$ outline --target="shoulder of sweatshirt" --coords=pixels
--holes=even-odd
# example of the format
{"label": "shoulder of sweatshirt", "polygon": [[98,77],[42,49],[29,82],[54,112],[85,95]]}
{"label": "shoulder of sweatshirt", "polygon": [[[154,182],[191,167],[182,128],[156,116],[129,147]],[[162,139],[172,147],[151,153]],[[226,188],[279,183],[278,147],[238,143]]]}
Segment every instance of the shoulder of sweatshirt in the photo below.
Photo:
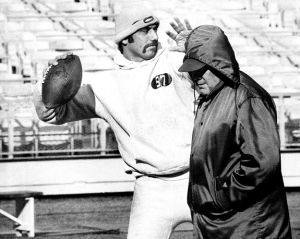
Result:
{"label": "shoulder of sweatshirt", "polygon": [[173,72],[181,77],[185,78],[189,78],[186,73],[177,72],[183,61],[184,53],[181,52],[171,51],[167,49],[161,49],[153,60],[146,61],[135,65],[135,67],[129,68],[118,68],[111,70],[100,71],[92,72],[83,72],[82,84],[88,84],[92,86],[101,85],[114,84],[127,77],[131,74],[131,70],[135,69],[137,67],[149,64],[153,64],[153,62],[157,62],[162,61],[170,66]]}
{"label": "shoulder of sweatshirt", "polygon": [[83,72],[82,79],[82,84],[84,85],[88,84],[92,86],[100,84],[106,84],[111,83],[115,81],[121,77],[121,73],[120,70],[116,69],[112,70],[110,70],[91,72]]}
{"label": "shoulder of sweatshirt", "polygon": [[185,54],[183,52],[173,51],[168,49],[164,49],[160,55],[158,56],[161,60],[163,58],[167,60],[169,64],[171,64],[174,68],[174,69],[178,70],[182,63],[183,63],[183,59]]}
{"label": "shoulder of sweatshirt", "polygon": [[179,72],[178,70],[182,64],[183,63],[184,55],[186,55],[182,52],[167,50],[166,50],[163,56],[169,65],[174,74],[183,79],[185,79],[189,81],[190,82],[192,82],[187,72]]}

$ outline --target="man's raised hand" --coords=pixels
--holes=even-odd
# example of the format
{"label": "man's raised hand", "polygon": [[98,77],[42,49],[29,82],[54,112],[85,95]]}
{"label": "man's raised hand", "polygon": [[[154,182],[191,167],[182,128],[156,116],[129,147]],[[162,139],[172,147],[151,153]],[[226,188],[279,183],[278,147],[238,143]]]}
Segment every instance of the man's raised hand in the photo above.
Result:
{"label": "man's raised hand", "polygon": [[175,22],[170,22],[171,27],[173,28],[176,33],[170,31],[166,31],[166,34],[172,39],[176,42],[176,46],[171,48],[171,50],[176,51],[184,52],[185,50],[185,41],[192,29],[192,28],[188,20],[186,19],[184,19],[184,24],[178,19],[180,18],[174,18]]}

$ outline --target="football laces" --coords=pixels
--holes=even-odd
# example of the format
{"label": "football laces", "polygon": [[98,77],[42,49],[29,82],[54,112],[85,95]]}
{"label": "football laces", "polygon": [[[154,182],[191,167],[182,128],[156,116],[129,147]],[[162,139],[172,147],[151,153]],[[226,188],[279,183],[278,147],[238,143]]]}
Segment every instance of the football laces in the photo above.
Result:
{"label": "football laces", "polygon": [[43,71],[43,77],[42,82],[43,84],[45,80],[47,75],[48,75],[48,73],[53,66],[52,64],[50,65],[46,68],[47,69]]}

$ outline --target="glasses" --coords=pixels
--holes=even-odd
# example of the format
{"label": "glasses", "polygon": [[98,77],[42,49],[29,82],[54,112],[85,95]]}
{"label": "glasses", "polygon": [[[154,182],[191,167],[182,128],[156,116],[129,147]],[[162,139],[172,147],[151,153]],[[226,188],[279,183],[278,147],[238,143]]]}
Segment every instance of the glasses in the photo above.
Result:
{"label": "glasses", "polygon": [[189,72],[188,72],[190,76],[192,79],[193,81],[193,79],[197,80],[197,78],[202,78],[202,77],[208,69],[208,67],[206,66],[204,66],[200,69],[195,71]]}

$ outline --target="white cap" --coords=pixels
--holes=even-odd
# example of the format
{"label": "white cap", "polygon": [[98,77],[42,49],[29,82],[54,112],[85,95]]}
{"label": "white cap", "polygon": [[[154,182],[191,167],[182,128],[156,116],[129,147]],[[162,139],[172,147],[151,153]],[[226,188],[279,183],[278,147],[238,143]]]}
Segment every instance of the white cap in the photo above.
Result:
{"label": "white cap", "polygon": [[151,10],[144,6],[138,5],[132,5],[126,7],[122,9],[120,13],[117,15],[115,23],[115,43],[118,43],[117,44],[121,41],[134,33],[140,29],[153,24],[159,24],[159,20],[158,19],[153,13]]}

